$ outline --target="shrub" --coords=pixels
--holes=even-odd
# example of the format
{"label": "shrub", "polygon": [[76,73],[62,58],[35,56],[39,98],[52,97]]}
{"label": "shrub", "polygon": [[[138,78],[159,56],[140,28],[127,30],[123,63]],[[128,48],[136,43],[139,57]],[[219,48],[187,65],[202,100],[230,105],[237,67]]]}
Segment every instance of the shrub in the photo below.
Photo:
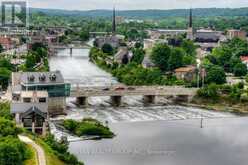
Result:
{"label": "shrub", "polygon": [[197,96],[204,98],[211,99],[216,99],[220,96],[218,90],[218,86],[215,84],[211,84],[203,88],[198,90],[197,92]]}
{"label": "shrub", "polygon": [[27,159],[29,156],[29,151],[24,143],[22,143],[19,139],[12,137],[6,137],[0,139],[0,164],[3,165],[21,165],[25,159]]}

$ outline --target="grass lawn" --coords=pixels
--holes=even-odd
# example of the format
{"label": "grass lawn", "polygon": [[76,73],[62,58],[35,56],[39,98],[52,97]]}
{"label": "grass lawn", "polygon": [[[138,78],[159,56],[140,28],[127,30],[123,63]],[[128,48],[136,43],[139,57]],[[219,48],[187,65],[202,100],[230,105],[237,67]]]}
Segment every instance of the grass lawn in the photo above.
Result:
{"label": "grass lawn", "polygon": [[31,155],[30,154],[30,159],[26,160],[24,163],[24,165],[38,165],[38,163],[37,154],[35,150],[31,145],[27,145],[27,146],[30,151]]}
{"label": "grass lawn", "polygon": [[[59,158],[55,155],[53,151],[45,142],[38,138],[33,139],[33,136],[29,134],[28,136],[33,140],[39,145],[43,148],[46,156],[46,161],[47,165],[65,165],[65,163],[63,161],[59,160]],[[28,163],[27,165],[29,165]]]}

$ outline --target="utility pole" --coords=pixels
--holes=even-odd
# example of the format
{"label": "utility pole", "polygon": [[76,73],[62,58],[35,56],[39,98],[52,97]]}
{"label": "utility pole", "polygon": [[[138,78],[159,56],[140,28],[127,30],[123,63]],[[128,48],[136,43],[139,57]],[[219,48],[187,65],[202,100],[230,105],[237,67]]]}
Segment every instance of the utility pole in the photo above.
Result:
{"label": "utility pole", "polygon": [[203,116],[201,114],[201,127],[199,128],[203,128]]}

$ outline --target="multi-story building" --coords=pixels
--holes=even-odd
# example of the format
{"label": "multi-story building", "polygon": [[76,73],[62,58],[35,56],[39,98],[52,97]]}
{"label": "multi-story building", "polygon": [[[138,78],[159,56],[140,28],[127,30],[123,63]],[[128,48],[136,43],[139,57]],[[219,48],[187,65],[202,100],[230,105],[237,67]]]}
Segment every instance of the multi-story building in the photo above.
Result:
{"label": "multi-story building", "polygon": [[51,115],[62,114],[65,108],[65,100],[70,94],[70,84],[65,83],[62,74],[58,71],[54,72],[36,72],[12,73],[12,82],[11,86],[12,92],[12,97],[20,95],[22,91],[46,91],[48,94],[48,113]]}

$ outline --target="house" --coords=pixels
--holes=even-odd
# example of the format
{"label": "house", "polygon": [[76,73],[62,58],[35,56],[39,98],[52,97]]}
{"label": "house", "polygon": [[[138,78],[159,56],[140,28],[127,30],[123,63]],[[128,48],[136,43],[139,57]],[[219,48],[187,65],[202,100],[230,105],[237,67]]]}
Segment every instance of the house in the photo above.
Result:
{"label": "house", "polygon": [[65,108],[65,101],[66,97],[70,95],[70,84],[65,83],[62,74],[58,71],[54,71],[56,72],[22,72],[12,73],[11,86],[12,92],[11,90],[12,96],[14,96],[19,98],[22,96],[20,96],[23,91],[46,91],[48,94],[48,111],[50,115],[64,114],[63,113],[63,112]]}
{"label": "house", "polygon": [[45,136],[48,126],[48,95],[47,91],[21,91],[20,93],[16,93],[12,95],[11,109],[11,113],[14,114],[16,123],[17,125],[33,132],[33,133],[37,133],[41,134]]}
{"label": "house", "polygon": [[238,38],[242,39],[246,39],[247,33],[245,31],[241,30],[232,29],[227,31],[227,36],[229,39]]}
{"label": "house", "polygon": [[2,45],[4,50],[9,50],[14,48],[14,42],[11,41],[13,40],[9,37],[2,37],[1,35],[0,40],[0,45]]}
{"label": "house", "polygon": [[188,66],[184,67],[181,67],[174,70],[175,76],[178,78],[176,79],[187,81],[189,82],[194,80],[196,77],[197,70],[195,69],[198,69],[194,66]]}
{"label": "house", "polygon": [[242,63],[246,64],[248,70],[248,56],[241,56],[240,58],[242,62]]}
{"label": "house", "polygon": [[126,63],[130,62],[131,59],[133,55],[132,54],[128,49],[127,47],[120,47],[118,51],[115,55],[114,57],[114,61],[120,64],[128,64]]}

